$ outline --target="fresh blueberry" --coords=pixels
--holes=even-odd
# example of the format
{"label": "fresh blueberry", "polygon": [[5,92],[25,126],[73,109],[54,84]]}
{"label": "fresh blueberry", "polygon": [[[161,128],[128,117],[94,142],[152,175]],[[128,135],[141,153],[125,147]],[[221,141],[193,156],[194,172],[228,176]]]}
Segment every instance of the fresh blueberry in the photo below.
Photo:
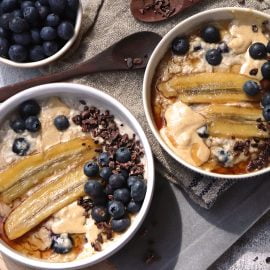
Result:
{"label": "fresh blueberry", "polygon": [[21,9],[17,9],[11,12],[11,17],[21,17],[22,18],[23,17],[23,13],[22,13]]}
{"label": "fresh blueberry", "polygon": [[77,11],[78,10],[72,9],[68,7],[68,8],[65,9],[64,18],[65,16],[66,20],[68,20],[72,22],[75,22],[77,17]]}
{"label": "fresh blueberry", "polygon": [[206,59],[209,64],[215,66],[219,65],[222,61],[222,55],[220,50],[216,49],[211,49],[206,52]]}
{"label": "fresh blueberry", "polygon": [[112,175],[112,171],[110,167],[103,167],[100,171],[100,178],[101,176],[104,180],[108,181],[110,176]]}
{"label": "fresh blueberry", "polygon": [[116,152],[116,160],[121,163],[125,163],[131,160],[131,154],[129,149],[125,147],[120,147]]}
{"label": "fresh blueberry", "polygon": [[9,47],[9,43],[7,39],[6,38],[0,37],[0,56],[6,57],[8,53]]}
{"label": "fresh blueberry", "polygon": [[2,10],[3,13],[10,12],[17,8],[17,0],[2,0],[1,6]]}
{"label": "fresh blueberry", "polygon": [[8,38],[9,36],[9,31],[5,29],[2,27],[0,27],[0,37],[4,38]]}
{"label": "fresh blueberry", "polygon": [[70,40],[74,33],[74,26],[72,25],[73,24],[67,21],[63,21],[65,22],[60,23],[57,29],[58,36],[62,39],[65,40]]}
{"label": "fresh blueberry", "polygon": [[262,66],[261,71],[264,79],[270,80],[270,61],[265,62]]}
{"label": "fresh blueberry", "polygon": [[132,201],[129,202],[127,206],[127,211],[130,213],[134,214],[139,212],[141,208],[141,202],[136,202],[132,200]]}
{"label": "fresh blueberry", "polygon": [[263,44],[259,42],[255,42],[257,43],[254,43],[250,46],[249,51],[250,56],[254,59],[261,59],[265,58],[267,53],[266,46]]}
{"label": "fresh blueberry", "polygon": [[43,40],[48,41],[53,40],[57,37],[56,30],[53,28],[49,26],[46,26],[42,28],[40,32],[40,35]]}
{"label": "fresh blueberry", "polygon": [[28,100],[24,102],[19,106],[19,112],[22,118],[24,119],[30,116],[36,116],[40,113],[41,109],[38,103],[34,100]]}
{"label": "fresh blueberry", "polygon": [[24,120],[20,119],[15,119],[17,120],[11,121],[10,126],[15,133],[23,133],[25,130],[26,129]]}
{"label": "fresh blueberry", "polygon": [[14,140],[12,147],[12,151],[16,154],[20,156],[25,156],[27,153],[30,147],[30,145],[28,141],[26,139],[22,138],[18,138]]}
{"label": "fresh blueberry", "polygon": [[118,188],[120,189],[116,189],[113,194],[114,198],[114,200],[119,201],[120,201],[125,204],[127,204],[130,200],[130,193],[129,189],[125,188]]}
{"label": "fresh blueberry", "polygon": [[212,25],[209,25],[204,28],[203,28],[201,32],[201,36],[204,41],[208,43],[216,43],[220,42],[221,38],[220,34],[219,29]]}
{"label": "fresh blueberry", "polygon": [[92,199],[94,207],[95,206],[106,206],[108,201],[107,197],[105,193],[102,193],[101,195],[97,197],[93,197]]}
{"label": "fresh blueberry", "polygon": [[116,219],[123,217],[125,213],[125,207],[123,203],[119,201],[114,201],[110,202],[110,203],[108,207],[108,211],[111,216]]}
{"label": "fresh blueberry", "polygon": [[45,20],[48,15],[50,12],[49,8],[46,6],[41,6],[37,8],[38,10],[39,15],[42,20]]}
{"label": "fresh blueberry", "polygon": [[41,2],[40,4],[40,1],[36,1],[34,5],[37,9],[41,7],[42,6],[43,6]]}
{"label": "fresh blueberry", "polygon": [[2,14],[0,18],[0,26],[4,28],[5,30],[9,30],[9,21],[11,17],[11,14],[9,13],[4,13],[6,14]]}
{"label": "fresh blueberry", "polygon": [[22,12],[26,7],[34,7],[34,2],[30,1],[23,1],[21,4],[21,8]]}
{"label": "fresh blueberry", "polygon": [[33,62],[39,61],[45,58],[45,53],[44,55],[43,47],[39,45],[36,45],[30,49],[29,54],[30,60]]}
{"label": "fresh blueberry", "polygon": [[29,26],[26,20],[20,17],[16,17],[12,18],[9,22],[9,26],[10,30],[16,33],[20,33],[24,32],[28,30]]}
{"label": "fresh blueberry", "polygon": [[109,178],[109,183],[113,189],[116,189],[122,187],[124,185],[125,181],[124,177],[120,174],[112,174]]}
{"label": "fresh blueberry", "polygon": [[[39,29],[35,28],[33,29],[31,29],[31,37],[34,44],[39,44],[43,41],[42,40],[40,36],[40,32]],[[44,52],[46,55],[45,51]]]}
{"label": "fresh blueberry", "polygon": [[108,195],[112,195],[114,190],[113,189],[109,184],[107,186],[106,184],[105,190],[105,194]]}
{"label": "fresh blueberry", "polygon": [[100,197],[104,194],[103,190],[103,186],[102,185],[99,181],[95,180],[90,180],[86,182],[84,188],[85,193],[94,198],[96,198]]}
{"label": "fresh blueberry", "polygon": [[266,47],[268,53],[270,53],[270,41],[269,41]]}
{"label": "fresh blueberry", "polygon": [[109,165],[109,161],[110,161],[108,153],[104,152],[102,152],[98,157],[98,161],[101,166],[107,166]]}
{"label": "fresh blueberry", "polygon": [[66,0],[49,0],[49,5],[53,13],[60,14],[64,12],[67,5],[67,4]]}
{"label": "fresh blueberry", "polygon": [[59,49],[59,46],[57,42],[53,41],[45,41],[43,44],[43,46],[44,54],[49,57],[50,56],[54,55]]}
{"label": "fresh blueberry", "polygon": [[130,220],[127,216],[126,218],[119,219],[117,220],[113,219],[111,222],[112,230],[116,232],[122,232],[126,230],[130,225],[131,223],[130,224]]}
{"label": "fresh blueberry", "polygon": [[84,165],[84,174],[89,177],[91,177],[96,176],[99,172],[99,168],[98,164],[92,161],[88,162]]}
{"label": "fresh blueberry", "polygon": [[69,253],[72,250],[73,246],[73,242],[71,238],[68,234],[63,234],[59,235],[53,235],[52,239],[52,243],[51,247],[55,253],[61,254],[65,254]]}
{"label": "fresh blueberry", "polygon": [[121,169],[121,175],[123,175],[124,179],[127,180],[129,176],[129,174],[128,170],[124,169]]}
{"label": "fresh blueberry", "polygon": [[217,157],[218,161],[224,164],[225,163],[229,160],[229,156],[228,152],[223,149],[220,149],[218,152]]}
{"label": "fresh blueberry", "polygon": [[38,10],[34,7],[27,7],[23,9],[23,15],[24,17],[28,22],[33,24],[34,23],[39,20],[39,14]]}
{"label": "fresh blueberry", "polygon": [[37,116],[29,116],[25,121],[25,125],[26,129],[30,132],[36,132],[40,130],[41,126],[41,124]]}
{"label": "fresh blueberry", "polygon": [[79,0],[67,0],[67,3],[68,7],[69,7],[74,10],[77,10],[79,5]]}
{"label": "fresh blueberry", "polygon": [[26,61],[28,57],[28,53],[26,48],[24,46],[17,44],[10,46],[9,49],[8,53],[9,57],[12,61],[18,62],[22,62]]}
{"label": "fresh blueberry", "polygon": [[46,19],[46,24],[47,26],[51,26],[54,27],[58,25],[60,21],[60,17],[56,14],[52,13],[48,15]]}
{"label": "fresh blueberry", "polygon": [[16,44],[27,46],[28,45],[32,42],[32,37],[30,33],[28,32],[25,32],[21,33],[13,33],[12,38]]}
{"label": "fresh blueberry", "polygon": [[141,179],[137,176],[129,176],[127,180],[127,184],[130,189],[131,189],[131,188],[136,181],[140,180]]}
{"label": "fresh blueberry", "polygon": [[266,93],[263,97],[261,103],[263,107],[268,106],[266,105],[270,105],[270,93]]}
{"label": "fresh blueberry", "polygon": [[263,116],[266,121],[270,121],[270,105],[266,105],[263,109]]}
{"label": "fresh blueberry", "polygon": [[243,87],[244,92],[248,95],[250,96],[254,96],[258,93],[260,92],[260,88],[259,84],[255,81],[249,80],[250,81],[246,81]]}
{"label": "fresh blueberry", "polygon": [[56,128],[60,131],[63,131],[68,129],[70,125],[68,118],[64,115],[61,115],[57,116],[54,120],[54,124]]}
{"label": "fresh blueberry", "polygon": [[143,201],[146,193],[146,187],[145,183],[141,180],[137,180],[131,187],[131,197],[132,197],[134,201],[139,201],[137,202]]}
{"label": "fresh blueberry", "polygon": [[107,221],[109,218],[109,216],[107,208],[103,206],[95,206],[92,208],[91,215],[91,216],[97,223]]}
{"label": "fresh blueberry", "polygon": [[189,42],[187,38],[185,37],[178,37],[174,39],[172,43],[172,50],[174,54],[179,55],[185,55],[189,50]]}

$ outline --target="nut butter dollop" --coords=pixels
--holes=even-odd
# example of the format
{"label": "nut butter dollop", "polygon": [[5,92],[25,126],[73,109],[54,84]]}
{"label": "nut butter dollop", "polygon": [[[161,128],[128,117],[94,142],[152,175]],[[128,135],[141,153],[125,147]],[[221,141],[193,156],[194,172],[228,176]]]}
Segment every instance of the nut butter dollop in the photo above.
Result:
{"label": "nut butter dollop", "polygon": [[199,136],[196,131],[199,128],[206,124],[206,120],[203,116],[198,113],[193,111],[190,107],[180,101],[178,101],[168,107],[165,113],[165,118],[167,125],[160,130],[160,133],[162,137],[171,149],[180,157],[192,165],[196,166],[200,166],[208,160],[210,155],[210,151],[203,141]]}

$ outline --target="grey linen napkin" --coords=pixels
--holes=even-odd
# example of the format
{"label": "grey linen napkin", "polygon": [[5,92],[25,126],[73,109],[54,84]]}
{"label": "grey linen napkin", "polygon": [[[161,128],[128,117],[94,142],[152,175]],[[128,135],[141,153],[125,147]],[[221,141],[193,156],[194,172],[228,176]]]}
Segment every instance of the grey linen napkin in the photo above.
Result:
{"label": "grey linen napkin", "polygon": [[[102,51],[115,42],[126,36],[138,31],[152,31],[164,35],[179,22],[188,17],[201,11],[212,8],[230,6],[241,6],[237,0],[228,0],[224,1],[216,0],[205,0],[193,7],[185,11],[181,14],[165,22],[153,24],[147,24],[136,21],[132,16],[129,9],[130,2],[126,0],[82,0],[84,13],[80,44],[76,44],[68,55],[56,63],[48,67],[44,72],[56,72],[68,68],[89,58]],[[205,177],[197,174],[183,167],[168,155],[160,146],[152,134],[148,126],[143,109],[141,93],[144,71],[129,71],[127,72],[119,72],[101,73],[87,76],[73,80],[73,82],[89,85],[97,88],[113,96],[121,102],[136,116],[146,133],[154,152],[156,169],[170,181],[175,184],[182,187],[194,201],[204,208],[210,208],[221,194],[234,184],[233,180],[216,179]],[[270,1],[246,0],[245,6],[254,8],[258,10],[268,10]]]}

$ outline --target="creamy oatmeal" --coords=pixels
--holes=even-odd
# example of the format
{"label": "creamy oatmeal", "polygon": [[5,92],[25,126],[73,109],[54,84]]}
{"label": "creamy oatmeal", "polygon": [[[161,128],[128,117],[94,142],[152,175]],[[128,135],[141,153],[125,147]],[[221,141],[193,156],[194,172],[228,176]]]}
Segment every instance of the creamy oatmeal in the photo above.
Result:
{"label": "creamy oatmeal", "polygon": [[156,123],[162,138],[175,154],[190,164],[205,170],[225,174],[242,174],[267,167],[270,161],[270,136],[268,123],[270,119],[270,94],[268,94],[270,75],[270,63],[267,58],[270,51],[269,35],[270,23],[251,14],[251,18],[236,14],[234,19],[230,21],[213,22],[196,29],[190,35],[177,37],[172,43],[171,49],[165,55],[158,66],[153,82],[153,94],[152,105]]}

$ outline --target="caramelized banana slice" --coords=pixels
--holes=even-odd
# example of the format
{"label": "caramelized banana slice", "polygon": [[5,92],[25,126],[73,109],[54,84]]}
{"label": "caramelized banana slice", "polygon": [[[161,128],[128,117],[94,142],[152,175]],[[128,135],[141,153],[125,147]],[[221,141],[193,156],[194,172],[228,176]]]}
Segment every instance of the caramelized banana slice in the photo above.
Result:
{"label": "caramelized banana slice", "polygon": [[210,123],[208,127],[208,129],[210,136],[217,137],[231,137],[233,136],[239,138],[259,137],[260,138],[269,138],[269,133],[262,130],[258,129],[257,124],[256,122],[252,123],[248,123],[236,122],[223,119],[221,119]]}
{"label": "caramelized banana slice", "polygon": [[72,172],[63,176],[43,187],[34,193],[24,201],[16,208],[8,216],[4,225],[4,229],[7,236],[11,241],[20,237],[42,222],[47,218],[61,209],[84,195],[84,185],[87,179],[83,172],[82,165]]}
{"label": "caramelized banana slice", "polygon": [[171,79],[169,81],[160,83],[157,87],[159,91],[161,91],[165,97],[169,98],[178,96],[181,101],[187,103],[213,103],[211,102],[220,103],[232,102],[249,101],[257,101],[260,99],[260,95],[256,95],[255,97],[251,97],[246,95],[243,90],[243,86],[246,81],[250,79],[249,77],[243,75],[232,73],[202,73],[198,74],[195,74],[183,76],[176,75]]}
{"label": "caramelized banana slice", "polygon": [[76,159],[80,159],[83,155],[89,155],[90,159],[95,153],[96,146],[91,138],[82,137],[84,138],[77,138],[73,140],[63,143],[58,144],[52,147],[45,151],[25,158],[13,164],[6,169],[0,173],[0,192],[3,192],[17,183],[16,187],[13,187],[15,191],[22,188],[26,190],[36,184],[41,180],[46,177],[50,176],[55,170],[60,169],[64,169],[69,165],[66,162],[67,159],[71,159],[76,162]]}

